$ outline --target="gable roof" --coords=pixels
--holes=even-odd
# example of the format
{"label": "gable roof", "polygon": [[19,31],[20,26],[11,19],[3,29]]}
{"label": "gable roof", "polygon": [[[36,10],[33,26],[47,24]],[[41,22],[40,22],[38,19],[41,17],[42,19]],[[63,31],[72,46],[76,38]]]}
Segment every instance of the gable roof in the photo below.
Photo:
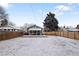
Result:
{"label": "gable roof", "polygon": [[27,30],[30,28],[41,28],[41,29],[43,28],[36,25],[33,25],[29,27],[28,26]]}

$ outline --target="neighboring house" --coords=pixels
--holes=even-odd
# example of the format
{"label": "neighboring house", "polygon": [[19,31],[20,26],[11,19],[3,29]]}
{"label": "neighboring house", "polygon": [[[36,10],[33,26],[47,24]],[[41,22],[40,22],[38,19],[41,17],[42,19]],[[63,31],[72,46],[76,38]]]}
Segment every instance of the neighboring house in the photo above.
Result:
{"label": "neighboring house", "polygon": [[19,27],[11,26],[3,26],[5,27],[0,27],[0,31],[3,32],[1,31],[6,32],[16,31],[20,31],[20,28]]}
{"label": "neighboring house", "polygon": [[72,32],[79,32],[79,29],[74,28],[70,28],[68,29],[67,30],[67,31]]}
{"label": "neighboring house", "polygon": [[59,27],[58,31],[67,31],[67,29],[63,27]]}
{"label": "neighboring house", "polygon": [[40,27],[36,25],[34,25],[27,28],[27,33],[30,35],[41,35],[43,31],[43,28]]}

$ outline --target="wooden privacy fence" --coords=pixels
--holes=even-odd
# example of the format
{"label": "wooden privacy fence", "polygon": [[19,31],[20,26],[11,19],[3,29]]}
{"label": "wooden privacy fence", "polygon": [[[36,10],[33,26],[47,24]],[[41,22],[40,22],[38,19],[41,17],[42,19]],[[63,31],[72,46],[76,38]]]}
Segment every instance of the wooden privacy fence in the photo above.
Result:
{"label": "wooden privacy fence", "polygon": [[2,32],[4,33],[0,33],[0,40],[5,40],[17,37],[22,36],[24,34],[21,32]]}
{"label": "wooden privacy fence", "polygon": [[79,41],[79,32],[61,32],[57,31],[59,32],[43,32],[43,35],[49,35],[60,36],[69,38],[74,39],[78,39]]}

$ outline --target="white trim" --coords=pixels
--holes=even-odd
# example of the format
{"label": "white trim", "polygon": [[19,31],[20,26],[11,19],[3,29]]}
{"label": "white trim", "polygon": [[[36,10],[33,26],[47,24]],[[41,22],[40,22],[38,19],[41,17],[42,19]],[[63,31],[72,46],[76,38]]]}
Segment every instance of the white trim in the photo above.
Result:
{"label": "white trim", "polygon": [[41,29],[39,28],[31,28],[27,31],[35,30],[36,31],[40,30],[41,32]]}

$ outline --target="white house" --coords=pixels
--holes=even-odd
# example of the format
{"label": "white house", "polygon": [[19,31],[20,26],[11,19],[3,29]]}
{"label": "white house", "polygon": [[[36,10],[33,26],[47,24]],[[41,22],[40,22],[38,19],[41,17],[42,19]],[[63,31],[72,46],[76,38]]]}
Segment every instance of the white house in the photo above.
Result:
{"label": "white house", "polygon": [[0,27],[0,31],[10,32],[11,31],[20,31],[20,28],[19,27],[11,26],[3,26],[5,27]]}
{"label": "white house", "polygon": [[43,31],[42,27],[40,27],[35,24],[30,24],[26,23],[26,25],[25,23],[23,27],[21,27],[21,29],[24,33],[25,34],[33,35],[37,35],[38,33],[38,35],[42,34],[42,30]]}
{"label": "white house", "polygon": [[34,25],[27,28],[27,33],[30,35],[41,35],[43,31],[43,28],[40,27],[36,25]]}

